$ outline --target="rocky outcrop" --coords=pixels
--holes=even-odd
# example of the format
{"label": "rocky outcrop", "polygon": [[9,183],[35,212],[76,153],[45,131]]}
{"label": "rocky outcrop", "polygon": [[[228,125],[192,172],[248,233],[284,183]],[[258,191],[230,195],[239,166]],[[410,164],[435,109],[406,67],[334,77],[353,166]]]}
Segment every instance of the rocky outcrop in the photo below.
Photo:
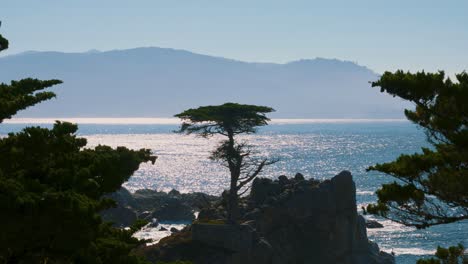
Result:
{"label": "rocky outcrop", "polygon": [[[146,251],[170,261],[180,259],[206,264],[217,263],[270,264],[307,263],[394,264],[394,256],[380,251],[377,245],[368,240],[365,219],[357,213],[355,185],[349,172],[343,171],[332,179],[321,182],[312,179],[307,181],[300,175],[289,179],[282,175],[278,180],[256,179],[253,183],[250,196],[241,201],[243,214],[240,225],[226,225],[221,219],[213,220],[208,217],[220,218],[223,214],[220,207],[212,208],[200,215],[205,217],[177,235],[184,236],[185,240],[174,243],[178,239],[169,238],[153,248]],[[193,258],[183,254],[194,247],[201,253]],[[210,252],[210,256],[203,256],[203,252]],[[173,258],[175,253],[178,258]]]}
{"label": "rocky outcrop", "polygon": [[114,227],[118,227],[121,228],[130,226],[137,220],[137,216],[135,212],[135,211],[130,208],[126,207],[118,206],[116,208],[112,208],[105,210],[101,212],[101,216],[103,220],[108,222],[112,222]]}
{"label": "rocky outcrop", "polygon": [[[252,201],[253,211],[257,211],[253,218],[257,232],[271,244],[275,255],[276,263],[385,263],[387,255],[380,252],[376,246],[368,241],[364,218],[358,216],[356,208],[356,193],[355,186],[350,172],[344,171],[331,179],[321,183],[311,180],[281,178],[276,181],[268,182],[264,179],[259,179],[252,187]],[[281,191],[273,196],[268,195],[259,199],[260,194],[264,194],[266,190],[278,190],[278,184]],[[260,204],[258,200],[264,200]]]}
{"label": "rocky outcrop", "polygon": [[159,208],[155,209],[151,215],[152,218],[156,218],[160,221],[187,221],[191,222],[195,219],[193,209],[187,205],[176,199],[165,201],[167,202],[162,205]]}
{"label": "rocky outcrop", "polygon": [[165,192],[147,189],[142,189],[136,191],[132,196],[135,202],[135,209],[140,212],[147,211],[153,211],[165,205],[173,205],[182,204],[195,210],[200,210],[200,209],[211,205],[212,202],[219,201],[220,198],[218,197],[197,192],[195,193],[181,193],[175,190],[171,190],[171,191],[167,193]]}
{"label": "rocky outcrop", "polygon": [[106,198],[114,200],[116,204],[116,207],[105,210],[100,213],[103,220],[108,222],[112,222],[115,227],[127,227],[133,224],[137,219],[137,214],[134,208],[136,204],[133,198],[131,193],[126,189],[122,187],[118,191],[104,196]]}
{"label": "rocky outcrop", "polygon": [[205,224],[201,223],[199,224],[194,224],[191,229],[192,233],[192,239],[195,241],[199,241],[207,245],[214,247],[221,247],[229,251],[236,252],[250,252],[255,242],[255,230],[251,227],[247,225],[238,225],[216,224]]}
{"label": "rocky outcrop", "polygon": [[167,193],[148,189],[139,190],[132,194],[126,188],[122,188],[116,192],[105,196],[105,198],[109,198],[115,201],[117,206],[113,208],[102,211],[101,214],[103,220],[113,222],[115,227],[126,227],[131,225],[135,220],[140,219],[146,220],[151,222],[154,218],[160,221],[166,221],[177,222],[181,221],[190,222],[194,220],[194,211],[198,211],[205,207],[209,207],[221,198],[201,193],[195,193],[183,194],[175,190],[173,190]]}
{"label": "rocky outcrop", "polygon": [[366,227],[369,228],[383,228],[384,226],[380,223],[374,220],[366,220]]}

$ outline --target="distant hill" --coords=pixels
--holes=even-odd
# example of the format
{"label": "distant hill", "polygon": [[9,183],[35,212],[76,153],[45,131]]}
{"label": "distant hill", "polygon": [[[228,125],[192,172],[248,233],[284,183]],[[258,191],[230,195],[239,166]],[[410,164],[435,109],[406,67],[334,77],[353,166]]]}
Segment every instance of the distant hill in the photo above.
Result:
{"label": "distant hill", "polygon": [[58,94],[57,98],[22,112],[20,116],[27,117],[169,117],[187,108],[210,104],[220,104],[228,101],[273,106],[277,111],[272,117],[279,118],[402,118],[402,102],[385,94],[380,93],[379,89],[370,87],[369,82],[377,79],[378,75],[367,68],[351,62],[332,59],[318,59],[296,61],[285,64],[263,63],[250,63],[191,53],[186,51],[160,48],[137,48],[135,49],[101,52],[95,51],[83,53],[29,52],[0,58],[0,83],[27,77],[34,77],[43,79],[54,78],[63,80],[64,84],[51,89]]}

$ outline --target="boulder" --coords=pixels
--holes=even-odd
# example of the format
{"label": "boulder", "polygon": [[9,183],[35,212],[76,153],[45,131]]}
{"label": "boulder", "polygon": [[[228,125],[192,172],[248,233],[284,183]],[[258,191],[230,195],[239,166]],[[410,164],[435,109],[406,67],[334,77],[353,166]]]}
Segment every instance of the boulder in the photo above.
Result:
{"label": "boulder", "polygon": [[296,173],[295,177],[294,178],[295,181],[301,181],[305,180],[304,176],[300,173]]}
{"label": "boulder", "polygon": [[152,218],[151,222],[149,224],[150,227],[154,228],[158,226],[159,226],[159,222],[157,218]]}
{"label": "boulder", "polygon": [[205,244],[209,246],[220,247],[235,252],[249,252],[252,250],[254,243],[254,231],[251,226],[247,225],[212,224],[202,223],[197,223],[192,225],[192,240],[198,242]]}
{"label": "boulder", "polygon": [[137,204],[133,196],[126,188],[122,187],[120,189],[113,193],[107,194],[102,197],[113,199],[116,202],[118,206],[123,207],[130,208],[134,208],[138,205]]}
{"label": "boulder", "polygon": [[154,211],[158,209],[165,204],[172,203],[177,200],[182,204],[186,206],[191,208],[193,211],[202,209],[202,208],[211,206],[211,203],[219,202],[220,198],[215,196],[209,195],[202,193],[191,193],[183,194],[175,190],[172,190],[168,193],[147,189],[142,189],[136,191],[133,195],[136,204],[135,209],[140,212],[149,211]]}
{"label": "boulder", "polygon": [[285,185],[289,183],[289,179],[284,175],[282,175],[278,177],[278,181],[280,185]]}
{"label": "boulder", "polygon": [[174,189],[172,189],[168,194],[171,196],[178,196],[182,194],[178,191]]}
{"label": "boulder", "polygon": [[193,213],[192,208],[182,203],[180,200],[175,199],[173,200],[167,200],[167,202],[157,209],[152,213],[152,217],[159,219],[159,221],[193,221],[195,217]]}
{"label": "boulder", "polygon": [[252,184],[250,196],[250,200],[255,204],[260,204],[264,203],[267,198],[272,197],[279,195],[281,191],[281,187],[278,183],[266,178],[255,178]]}
{"label": "boulder", "polygon": [[121,228],[130,226],[137,220],[137,216],[135,212],[131,209],[126,207],[122,207],[118,206],[120,207],[112,208],[108,209],[101,212],[100,214],[104,221],[111,222],[112,222],[114,227],[118,227]]}
{"label": "boulder", "polygon": [[207,208],[203,208],[199,213],[197,219],[202,221],[206,221],[215,219],[219,219],[223,218],[222,210],[219,210],[216,208],[205,207]]}
{"label": "boulder", "polygon": [[138,215],[138,219],[141,219],[149,221],[152,220],[152,212],[150,211],[144,211],[139,214]]}
{"label": "boulder", "polygon": [[384,226],[380,223],[378,221],[372,220],[367,220],[366,223],[366,227],[369,228],[383,228]]}

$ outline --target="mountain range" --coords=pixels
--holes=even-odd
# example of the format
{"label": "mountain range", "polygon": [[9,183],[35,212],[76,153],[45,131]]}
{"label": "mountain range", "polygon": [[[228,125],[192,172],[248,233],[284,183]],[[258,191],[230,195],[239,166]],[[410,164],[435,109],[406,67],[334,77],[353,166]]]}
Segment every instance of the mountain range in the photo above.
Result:
{"label": "mountain range", "polygon": [[101,52],[96,51],[80,53],[44,52],[30,52],[0,57],[0,82],[8,82],[28,77],[44,79],[61,79],[64,83],[49,89],[57,94],[57,98],[43,103],[21,112],[19,117],[170,117],[188,108],[233,102],[271,106],[277,110],[271,117],[278,118],[403,118],[402,110],[408,104],[381,92],[378,88],[372,88],[370,82],[378,79],[379,75],[366,67],[348,61],[318,58],[310,60],[300,60],[282,64],[272,63],[252,63],[192,53],[187,51],[152,47]]}

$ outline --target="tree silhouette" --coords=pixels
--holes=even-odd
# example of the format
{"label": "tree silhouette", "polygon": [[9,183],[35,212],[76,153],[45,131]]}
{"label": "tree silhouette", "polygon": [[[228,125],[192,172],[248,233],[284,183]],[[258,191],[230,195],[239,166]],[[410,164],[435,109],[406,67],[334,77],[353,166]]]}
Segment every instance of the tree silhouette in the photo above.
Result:
{"label": "tree silhouette", "polygon": [[269,120],[265,114],[275,110],[265,106],[248,105],[233,103],[226,103],[218,106],[205,106],[194,109],[189,109],[175,116],[183,120],[183,122],[178,132],[189,134],[196,133],[206,138],[217,134],[226,137],[212,153],[210,159],[223,162],[230,172],[230,184],[227,207],[229,223],[236,223],[239,216],[239,208],[238,201],[239,195],[243,195],[242,189],[247,190],[249,184],[254,178],[260,174],[264,167],[277,161],[274,160],[262,159],[255,158],[252,147],[245,142],[238,142],[235,137],[241,134],[248,134],[255,133],[257,127],[267,125]]}
{"label": "tree silhouette", "polygon": [[[5,38],[0,34],[0,51],[2,51],[8,48],[9,44],[8,40]],[[1,20],[0,22],[1,24]]]}
{"label": "tree silhouette", "polygon": [[423,259],[419,259],[416,263],[417,264],[467,264],[468,262],[468,257],[465,253],[465,249],[463,245],[459,244],[456,246],[452,246],[448,248],[438,247],[437,248],[435,255],[436,258]]}
{"label": "tree silhouette", "polygon": [[[101,198],[104,194],[116,191],[138,168],[140,163],[150,161],[154,163],[156,158],[146,149],[134,151],[123,147],[112,148],[100,145],[93,149],[86,148],[86,139],[76,137],[77,126],[70,123],[56,122],[52,129],[29,127],[18,133],[11,133],[6,137],[0,137],[0,225],[3,229],[0,233],[0,263],[145,263],[147,262],[132,254],[132,250],[143,242],[131,236],[142,223],[137,223],[128,230],[113,228],[110,223],[104,223],[98,213],[102,210],[115,205],[113,201]],[[0,84],[0,123],[21,110],[40,102],[55,97],[54,93],[42,91],[62,81],[56,80],[41,81],[34,79],[25,79],[7,84]],[[0,49],[6,49],[8,41],[0,35]]]}
{"label": "tree silhouette", "polygon": [[464,72],[456,75],[457,82],[452,82],[450,78],[446,78],[444,72],[432,73],[419,72],[415,74],[400,71],[393,73],[387,72],[376,82],[372,86],[380,86],[382,91],[409,101],[415,104],[415,110],[405,110],[406,118],[424,129],[428,141],[433,147],[429,148],[422,148],[422,152],[410,155],[402,155],[392,162],[373,166],[367,169],[383,172],[396,178],[400,181],[383,185],[376,193],[378,197],[377,203],[369,205],[366,209],[370,212],[409,226],[420,228],[468,219],[468,74]]}

